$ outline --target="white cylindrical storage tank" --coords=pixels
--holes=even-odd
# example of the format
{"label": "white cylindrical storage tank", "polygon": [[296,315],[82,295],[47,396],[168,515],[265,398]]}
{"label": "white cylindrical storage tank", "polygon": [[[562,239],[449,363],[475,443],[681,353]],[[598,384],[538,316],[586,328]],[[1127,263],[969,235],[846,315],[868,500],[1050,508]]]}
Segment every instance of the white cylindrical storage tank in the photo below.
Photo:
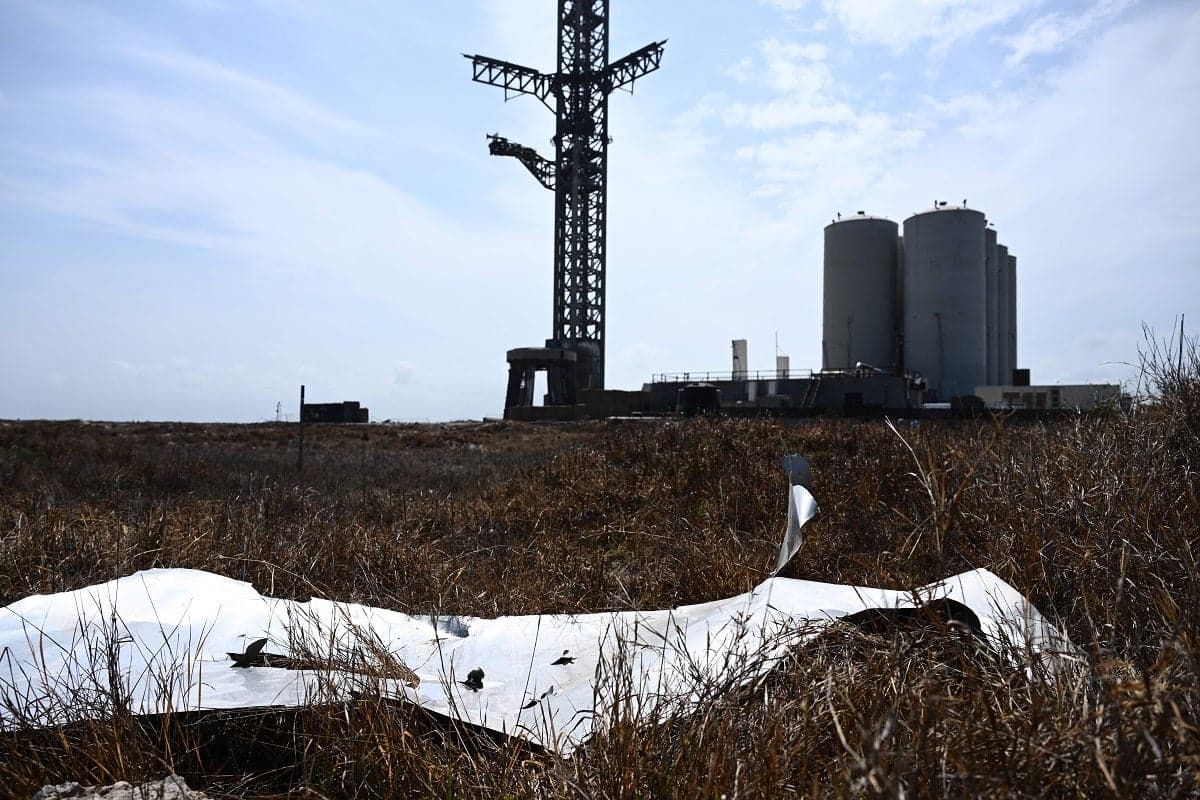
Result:
{"label": "white cylindrical storage tank", "polygon": [[903,236],[897,236],[897,263],[894,289],[896,296],[896,320],[895,363],[904,370],[903,335],[904,303],[904,275],[905,253]]}
{"label": "white cylindrical storage tank", "polygon": [[987,383],[993,385],[1001,382],[1002,367],[999,358],[999,299],[998,295],[1000,267],[997,256],[997,232],[989,226],[985,231],[986,278],[987,352]]}
{"label": "white cylindrical storage tank", "polygon": [[898,224],[892,221],[863,215],[833,223],[825,227],[823,313],[823,368],[828,369],[852,369],[858,361],[885,369],[896,367],[896,285]]}
{"label": "white cylindrical storage tank", "polygon": [[1008,360],[1008,377],[1006,382],[1011,382],[1013,372],[1018,368],[1017,327],[1017,257],[1009,255],[1007,261],[1008,320],[1007,324],[1008,330],[1008,344],[1007,348]]}
{"label": "white cylindrical storage tank", "polygon": [[920,373],[942,403],[955,396],[974,394],[976,386],[987,384],[986,220],[981,212],[965,208],[935,210],[915,215],[904,222],[905,261],[904,299],[904,360],[906,369]]}
{"label": "white cylindrical storage tank", "polygon": [[1007,246],[998,243],[996,256],[997,270],[997,334],[998,356],[998,383],[1002,385],[1012,385],[1010,350],[1010,312],[1011,298],[1010,291],[1011,273],[1008,268],[1009,258]]}
{"label": "white cylindrical storage tank", "polygon": [[748,347],[747,340],[743,339],[732,340],[732,365],[731,376],[733,380],[744,380],[747,378],[748,366]]}

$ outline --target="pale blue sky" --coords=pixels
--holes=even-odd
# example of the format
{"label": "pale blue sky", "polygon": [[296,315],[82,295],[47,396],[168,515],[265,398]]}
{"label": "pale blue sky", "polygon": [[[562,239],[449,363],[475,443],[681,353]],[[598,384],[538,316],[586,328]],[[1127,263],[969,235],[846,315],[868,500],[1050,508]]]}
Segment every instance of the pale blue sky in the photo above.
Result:
{"label": "pale blue sky", "polygon": [[[466,51],[553,69],[555,3],[551,0],[319,3],[306,0],[189,0],[106,3],[0,0],[0,418],[251,420],[273,418],[277,400],[292,413],[302,381],[314,400],[359,399],[380,419],[452,419],[501,413],[507,347],[538,345],[550,333],[552,197],[511,160],[489,158],[484,134],[497,131],[549,154],[554,119],[540,104],[471,83]],[[751,368],[772,368],[775,332],[795,367],[819,366],[822,228],[836,212],[866,211],[900,220],[939,199],[968,201],[988,214],[1019,261],[1020,360],[1039,382],[1130,379],[1144,321],[1164,332],[1183,314],[1200,331],[1200,3],[1168,0],[717,0],[694,2],[612,0],[614,58],[655,39],[669,38],[662,70],[611,101],[608,384],[633,389],[657,371],[727,369],[729,339],[749,338]]]}

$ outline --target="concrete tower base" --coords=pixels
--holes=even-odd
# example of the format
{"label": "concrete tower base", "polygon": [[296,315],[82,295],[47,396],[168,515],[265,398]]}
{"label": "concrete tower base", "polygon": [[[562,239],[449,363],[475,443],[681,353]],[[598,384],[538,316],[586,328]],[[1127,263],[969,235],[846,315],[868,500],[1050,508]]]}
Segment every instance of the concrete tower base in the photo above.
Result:
{"label": "concrete tower base", "polygon": [[543,402],[545,407],[575,407],[577,398],[576,373],[577,354],[570,350],[554,347],[537,348],[516,348],[508,351],[509,377],[505,405],[505,418],[524,418],[530,415],[516,410],[535,407],[535,378],[537,372],[545,372],[547,376],[547,392]]}

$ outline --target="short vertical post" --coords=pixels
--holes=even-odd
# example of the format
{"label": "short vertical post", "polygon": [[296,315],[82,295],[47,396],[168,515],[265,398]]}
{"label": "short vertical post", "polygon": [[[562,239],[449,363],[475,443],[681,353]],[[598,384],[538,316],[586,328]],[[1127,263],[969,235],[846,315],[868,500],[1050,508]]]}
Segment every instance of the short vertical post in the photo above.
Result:
{"label": "short vertical post", "polygon": [[1183,373],[1184,347],[1185,336],[1184,327],[1185,315],[1181,313],[1180,320],[1179,349],[1179,355],[1177,367],[1177,372],[1179,377],[1182,377]]}
{"label": "short vertical post", "polygon": [[305,385],[301,385],[300,390],[299,438],[299,446],[298,471],[302,472],[304,463],[304,423]]}

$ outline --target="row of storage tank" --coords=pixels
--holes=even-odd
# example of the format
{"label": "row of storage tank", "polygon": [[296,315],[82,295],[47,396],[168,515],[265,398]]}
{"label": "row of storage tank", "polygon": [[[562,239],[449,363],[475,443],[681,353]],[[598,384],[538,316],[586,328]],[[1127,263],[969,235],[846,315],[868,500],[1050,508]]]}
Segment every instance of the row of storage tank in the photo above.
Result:
{"label": "row of storage tank", "polygon": [[823,367],[828,370],[854,369],[863,363],[887,371],[920,374],[928,391],[941,401],[974,393],[978,385],[1012,384],[1017,362],[1016,261],[981,212],[963,206],[918,213],[903,222],[903,236],[896,222],[863,214],[834,222],[825,228],[823,328]]}

